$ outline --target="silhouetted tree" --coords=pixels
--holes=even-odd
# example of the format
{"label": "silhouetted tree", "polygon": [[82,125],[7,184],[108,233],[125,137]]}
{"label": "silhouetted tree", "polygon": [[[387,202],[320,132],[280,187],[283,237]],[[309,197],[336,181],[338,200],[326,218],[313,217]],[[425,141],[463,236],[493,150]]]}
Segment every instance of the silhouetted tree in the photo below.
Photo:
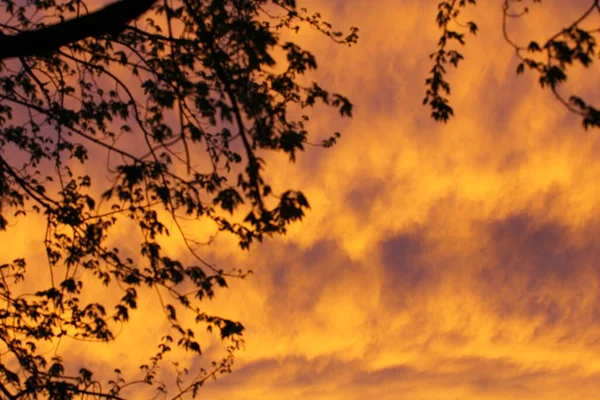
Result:
{"label": "silhouetted tree", "polygon": [[[156,378],[157,368],[173,345],[200,356],[202,352],[197,337],[198,327],[214,330],[228,343],[228,356],[189,379],[179,372],[177,385],[169,390],[174,397],[195,393],[205,380],[229,371],[244,328],[239,322],[204,313],[198,304],[233,277],[244,277],[244,269],[220,269],[203,260],[197,252],[199,244],[185,234],[180,224],[182,218],[212,220],[218,230],[235,235],[244,250],[267,235],[284,234],[288,224],[301,219],[309,204],[301,191],[272,189],[264,177],[264,154],[269,151],[284,152],[292,161],[308,142],[307,110],[320,101],[338,109],[342,116],[351,116],[352,106],[346,98],[300,77],[318,66],[312,53],[283,38],[307,24],[338,43],[353,44],[357,38],[356,28],[346,35],[336,31],[318,15],[297,7],[295,0],[120,0],[90,13],[84,0],[0,0],[4,12],[0,26],[0,230],[6,230],[33,212],[46,219],[44,242],[52,285],[29,294],[15,289],[27,275],[24,257],[0,265],[0,394],[6,399],[67,399],[79,396],[119,399],[125,387],[140,383],[167,390]],[[86,364],[75,374],[65,373],[79,367],[69,361],[40,351],[40,342],[55,343],[62,338],[112,342],[115,328],[128,321],[142,287],[156,289],[170,326],[137,381],[125,381],[117,370],[115,378],[103,387]],[[585,127],[600,126],[599,111],[577,95],[565,97],[558,91],[572,64],[591,65],[596,54],[597,29],[584,29],[583,24],[600,10],[600,0],[593,1],[582,16],[544,42],[521,45],[511,38],[506,21],[527,15],[523,1],[503,0],[504,36],[521,60],[516,72],[533,71],[569,110],[581,115]],[[475,22],[460,23],[461,11],[477,0],[440,1],[436,20],[442,31],[423,103],[431,106],[433,118],[445,122],[452,116],[446,67],[458,66],[463,57],[455,45],[464,45],[466,35],[478,32]],[[110,243],[115,225],[133,223],[139,228],[138,257]],[[161,248],[161,238],[169,234],[166,224],[171,223],[182,237],[194,262],[169,257]],[[94,279],[115,290],[116,306],[82,300]],[[111,175],[107,181],[95,182],[83,169],[93,164]],[[191,312],[197,325],[187,326],[180,315]],[[334,144],[338,133],[318,143],[326,148]]]}
{"label": "silhouetted tree", "polygon": [[[502,0],[503,35],[507,43],[513,47],[519,60],[517,74],[530,70],[537,74],[541,87],[549,89],[568,110],[581,116],[584,127],[600,127],[600,111],[577,94],[566,95],[560,91],[561,86],[567,79],[569,69],[578,65],[589,67],[598,55],[597,40],[600,34],[600,29],[589,23],[600,14],[600,0],[589,0],[589,5],[580,16],[560,31],[555,33],[542,43],[521,38],[512,38],[508,21],[525,17],[530,13],[532,4],[543,2],[539,0]],[[467,33],[476,35],[478,28],[474,21],[461,22],[461,12],[470,5],[475,5],[477,0],[450,0],[439,2],[436,20],[438,25],[443,32],[438,43],[438,50],[431,55],[434,65],[426,82],[427,88],[424,104],[429,104],[432,110],[432,118],[445,122],[453,115],[453,110],[449,103],[450,85],[445,76],[448,66],[457,67],[463,57],[456,45],[464,45]]]}
{"label": "silhouetted tree", "polygon": [[[124,387],[140,382],[166,390],[156,379],[156,369],[172,345],[200,355],[202,351],[196,335],[199,328],[217,331],[228,344],[229,356],[188,380],[181,373],[170,395],[194,394],[205,380],[229,370],[243,330],[241,323],[204,313],[198,303],[213,296],[215,288],[226,286],[228,277],[244,277],[244,270],[217,268],[200,258],[197,242],[183,233],[180,218],[212,220],[218,230],[235,235],[244,250],[267,235],[284,233],[288,224],[301,219],[309,205],[302,192],[271,187],[264,177],[264,154],[269,151],[286,153],[292,162],[307,143],[307,110],[319,102],[335,107],[344,116],[351,116],[351,102],[299,77],[318,66],[312,54],[293,42],[282,39],[306,24],[339,43],[352,44],[358,36],[353,28],[347,36],[334,30],[317,15],[298,8],[294,0],[122,0],[91,13],[83,0],[1,0],[0,47],[0,230],[6,230],[34,212],[46,219],[44,241],[52,285],[30,294],[16,292],[15,285],[27,276],[24,257],[0,265],[0,397],[11,399],[66,399],[86,395],[98,398],[121,398]],[[170,326],[138,381],[125,381],[120,374],[103,387],[86,364],[75,374],[64,372],[79,368],[73,361],[40,351],[38,344],[68,338],[111,342],[115,336],[115,328],[126,322],[137,305],[140,287],[155,288]],[[139,228],[139,256],[133,256],[110,240],[114,227],[124,221]],[[169,234],[167,223],[179,231],[195,262],[169,257],[161,248],[161,237]],[[116,306],[82,300],[95,278],[115,291]],[[112,178],[96,182],[84,170],[94,166]],[[182,312],[194,313],[196,325],[190,326],[181,321]],[[318,143],[326,147],[335,143],[338,133]],[[39,266],[32,272],[36,277],[43,273]]]}

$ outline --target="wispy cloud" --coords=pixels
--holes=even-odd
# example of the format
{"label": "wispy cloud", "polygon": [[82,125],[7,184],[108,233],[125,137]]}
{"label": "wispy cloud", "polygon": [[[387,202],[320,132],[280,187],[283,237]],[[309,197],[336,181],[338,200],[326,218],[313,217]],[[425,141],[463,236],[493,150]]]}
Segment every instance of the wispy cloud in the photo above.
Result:
{"label": "wispy cloud", "polygon": [[[247,326],[246,350],[240,353],[233,373],[205,386],[202,396],[215,399],[566,399],[595,399],[600,391],[600,313],[599,309],[600,209],[600,134],[586,130],[546,92],[540,91],[533,76],[515,77],[516,61],[501,37],[498,2],[480,2],[473,15],[482,27],[478,36],[469,40],[464,65],[450,77],[455,84],[452,99],[457,115],[448,125],[434,124],[421,104],[429,62],[427,55],[434,48],[437,32],[434,25],[435,1],[308,1],[341,28],[360,25],[360,43],[351,49],[334,46],[308,30],[296,38],[319,55],[320,67],[317,77],[355,100],[356,118],[343,122],[328,114],[315,114],[310,127],[323,137],[339,129],[344,133],[339,145],[327,151],[310,149],[295,166],[275,156],[269,160],[269,173],[279,187],[303,188],[313,208],[303,223],[293,226],[286,237],[267,241],[246,254],[236,249],[235,242],[220,236],[205,254],[221,266],[251,268],[256,274],[220,293],[208,307],[240,320]],[[131,349],[141,329],[147,339],[159,328],[147,326],[157,305],[142,304],[139,316],[118,338],[122,351],[102,356],[138,366]],[[579,2],[548,2],[538,7],[552,23],[578,7]],[[598,89],[576,70],[573,85]],[[530,33],[539,34],[546,26],[531,16]]]}

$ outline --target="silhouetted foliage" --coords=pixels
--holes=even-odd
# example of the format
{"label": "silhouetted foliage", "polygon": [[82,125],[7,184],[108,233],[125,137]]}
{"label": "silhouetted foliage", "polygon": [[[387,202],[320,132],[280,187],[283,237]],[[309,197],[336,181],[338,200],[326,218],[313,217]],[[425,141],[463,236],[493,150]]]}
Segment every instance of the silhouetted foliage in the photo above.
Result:
{"label": "silhouetted foliage", "polygon": [[[294,0],[120,0],[91,13],[83,0],[0,0],[4,12],[0,27],[0,230],[5,231],[34,212],[45,219],[44,241],[51,285],[28,294],[14,289],[31,274],[23,257],[0,265],[0,393],[5,399],[67,399],[84,396],[119,399],[134,384],[154,385],[160,392],[168,389],[157,378],[157,368],[174,345],[199,356],[202,352],[197,333],[200,328],[217,332],[227,344],[228,356],[191,376],[176,367],[177,383],[169,395],[195,394],[205,380],[230,371],[235,352],[242,343],[243,326],[238,322],[203,312],[199,302],[214,296],[217,288],[227,286],[227,279],[244,277],[247,271],[239,268],[218,268],[199,257],[199,243],[184,233],[182,219],[213,221],[216,231],[232,233],[244,250],[267,235],[284,234],[289,223],[302,219],[309,203],[301,191],[271,187],[265,178],[265,154],[270,151],[285,153],[293,162],[308,142],[308,110],[319,102],[336,108],[342,116],[351,116],[352,106],[348,99],[301,76],[318,66],[313,54],[287,39],[305,25],[339,43],[352,45],[358,37],[355,27],[346,36],[316,15],[298,7]],[[127,380],[115,369],[115,378],[102,386],[91,369],[40,350],[40,342],[56,343],[63,338],[109,342],[115,339],[115,329],[126,323],[138,305],[140,288],[155,289],[170,327],[136,380]],[[585,127],[600,127],[600,111],[578,95],[565,96],[559,91],[573,65],[590,66],[597,55],[596,42],[599,30],[584,28],[585,22],[600,11],[600,0],[590,1],[590,6],[578,19],[542,43],[519,44],[511,37],[506,21],[527,16],[526,1],[502,0],[503,34],[520,59],[516,73],[531,71],[538,75],[541,87],[550,89],[569,110],[581,116]],[[436,23],[443,32],[435,50],[424,102],[432,108],[432,118],[446,123],[452,115],[447,67],[458,67],[463,58],[460,48],[479,29],[474,21],[461,22],[462,12],[477,0],[449,0],[439,2]],[[139,254],[130,254],[111,240],[116,225],[137,226]],[[115,306],[83,300],[94,279],[112,289],[118,296]],[[182,237],[190,254],[173,259],[161,248],[161,239],[170,234],[169,225]],[[106,181],[95,182],[84,170],[92,166],[110,176]],[[332,147],[340,135],[336,132],[319,142],[322,147]],[[187,325],[181,315],[193,313],[195,324]]]}
{"label": "silhouetted foliage", "polygon": [[[600,15],[600,0],[590,0],[590,5],[577,19],[542,43],[530,40],[528,44],[521,44],[517,42],[527,43],[527,40],[516,39],[511,36],[508,25],[508,20],[523,18],[532,12],[527,3],[542,3],[542,0],[502,0],[503,35],[507,43],[515,49],[516,54],[520,61],[517,67],[517,75],[529,70],[538,75],[539,84],[544,88],[550,89],[556,97],[568,110],[581,116],[583,125],[586,129],[590,127],[600,127],[600,110],[576,94],[565,95],[559,90],[568,77],[569,69],[576,65],[590,67],[598,56],[597,43],[600,33],[596,27],[586,27],[587,22]],[[466,7],[475,5],[477,0],[452,0],[440,2],[438,6],[437,23],[443,33],[438,43],[438,50],[431,55],[434,65],[426,82],[427,88],[424,104],[429,104],[432,110],[432,118],[445,122],[454,114],[448,99],[451,87],[446,76],[448,66],[456,67],[463,58],[456,45],[464,45],[466,33],[476,34],[478,27],[473,21],[461,23],[460,19],[461,13]]]}
{"label": "silhouetted foliage", "polygon": [[[244,277],[245,270],[217,268],[198,256],[198,243],[186,235],[180,224],[181,218],[212,220],[218,230],[235,235],[244,250],[267,235],[285,233],[287,225],[302,218],[309,204],[302,192],[271,187],[264,177],[264,154],[269,151],[286,153],[292,161],[307,143],[307,110],[319,102],[335,107],[343,116],[351,116],[352,104],[344,97],[299,77],[318,66],[312,53],[285,39],[305,24],[339,43],[352,44],[357,40],[356,28],[346,35],[336,31],[318,15],[297,7],[295,0],[122,0],[91,14],[82,0],[0,0],[3,8],[0,45],[0,228],[5,231],[34,212],[46,218],[44,240],[52,285],[31,294],[16,293],[14,287],[29,274],[25,257],[0,265],[0,350],[0,391],[5,399],[66,399],[86,395],[98,398],[120,398],[124,388],[138,382],[166,390],[156,377],[157,366],[174,345],[199,355],[203,352],[196,334],[200,328],[217,331],[228,344],[228,357],[195,375],[179,372],[173,396],[196,393],[205,380],[229,371],[243,331],[241,323],[204,313],[198,302],[214,296],[216,287],[225,287],[229,277]],[[40,351],[39,344],[65,338],[110,342],[138,305],[138,291],[143,287],[156,289],[170,328],[136,381],[126,381],[117,369],[115,379],[102,386],[89,366],[83,365],[76,375],[65,372],[79,369],[72,361]],[[110,239],[116,225],[124,221],[139,228],[139,255],[129,254]],[[182,236],[195,262],[170,257],[161,249],[161,238],[169,234],[169,224]],[[120,296],[114,309],[102,301],[88,303],[82,300],[94,277]],[[85,172],[87,166],[109,174],[108,187]],[[193,313],[197,325],[187,326],[180,317],[183,312]],[[321,142],[325,148],[334,144],[337,133]],[[33,272],[38,277],[43,272],[38,265]]]}

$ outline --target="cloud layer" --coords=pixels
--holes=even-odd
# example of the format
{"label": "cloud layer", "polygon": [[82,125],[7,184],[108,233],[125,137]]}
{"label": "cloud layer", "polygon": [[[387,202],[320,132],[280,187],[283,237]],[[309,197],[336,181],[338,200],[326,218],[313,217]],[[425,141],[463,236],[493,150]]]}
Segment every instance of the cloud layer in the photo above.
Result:
{"label": "cloud layer", "polygon": [[[321,55],[321,77],[342,88],[356,103],[357,115],[345,128],[341,144],[329,152],[308,155],[298,166],[278,169],[276,178],[306,187],[313,208],[310,216],[285,239],[271,242],[248,256],[260,266],[258,275],[231,293],[231,302],[247,303],[243,292],[250,285],[261,297],[242,317],[248,324],[247,348],[233,374],[205,388],[210,398],[313,399],[494,399],[515,398],[571,399],[592,398],[600,391],[598,250],[598,135],[588,132],[547,93],[539,90],[534,75],[515,76],[516,61],[501,35],[499,11],[495,4],[481,4],[472,14],[482,29],[465,47],[466,62],[450,77],[456,86],[452,98],[458,116],[446,126],[433,123],[420,103],[429,63],[427,55],[435,45],[434,2],[340,2],[329,5],[313,3],[339,26],[360,25],[362,38],[356,49],[337,49],[307,35],[306,42]],[[533,10],[538,13],[520,27],[522,40],[540,39],[556,24],[583,9],[583,2],[549,2]],[[582,71],[574,71],[572,88],[584,87]],[[325,115],[314,126],[337,129]]]}
{"label": "cloud layer", "polygon": [[[481,2],[471,15],[482,27],[477,37],[468,39],[463,66],[450,77],[455,86],[452,99],[457,116],[447,126],[433,122],[421,102],[436,38],[435,1],[360,0],[309,1],[305,3],[340,27],[360,26],[360,44],[350,49],[325,42],[316,32],[304,31],[296,39],[316,53],[321,65],[315,77],[349,96],[356,104],[356,117],[344,122],[329,114],[316,114],[310,124],[316,135],[326,136],[338,130],[344,132],[340,144],[329,150],[311,149],[293,166],[275,157],[269,161],[269,172],[277,187],[302,187],[311,204],[311,213],[285,237],[268,241],[243,254],[231,239],[219,237],[207,257],[220,265],[254,269],[255,274],[246,280],[233,282],[229,290],[221,292],[209,307],[246,325],[246,349],[239,353],[233,373],[205,386],[201,395],[213,399],[383,399],[593,399],[600,393],[600,268],[600,199],[600,135],[584,129],[549,93],[540,90],[533,75],[515,77],[516,60],[501,36],[499,2]],[[118,352],[78,348],[84,358],[95,353],[97,362],[127,362],[132,353],[155,348],[152,339],[160,327],[148,327],[155,305],[148,302],[118,339]],[[570,2],[553,1],[538,5],[522,29],[523,40],[543,35],[588,4],[582,0]],[[596,90],[583,71],[575,71],[571,79],[574,89]],[[131,369],[140,364],[132,358]]]}

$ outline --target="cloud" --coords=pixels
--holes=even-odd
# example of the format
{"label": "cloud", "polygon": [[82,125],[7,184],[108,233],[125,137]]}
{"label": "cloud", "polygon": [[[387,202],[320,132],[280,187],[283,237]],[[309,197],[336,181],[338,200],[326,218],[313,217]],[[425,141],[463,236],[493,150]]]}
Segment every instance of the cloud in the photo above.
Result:
{"label": "cloud", "polygon": [[[351,49],[338,47],[307,29],[297,39],[318,54],[321,66],[316,76],[355,101],[356,118],[344,122],[330,114],[318,112],[310,122],[316,138],[340,130],[344,133],[338,145],[326,151],[310,149],[294,165],[275,155],[268,157],[268,173],[275,187],[303,188],[312,207],[303,223],[292,226],[287,236],[266,241],[247,253],[241,252],[233,239],[221,236],[202,254],[222,268],[252,268],[256,273],[243,281],[231,281],[229,290],[220,291],[214,301],[205,303],[206,310],[242,321],[246,327],[246,349],[238,354],[234,373],[207,384],[201,395],[216,399],[507,399],[594,399],[600,391],[600,329],[598,261],[600,257],[600,188],[598,184],[600,139],[595,131],[587,132],[548,92],[539,90],[534,75],[515,77],[516,60],[501,36],[498,4],[480,2],[472,15],[482,27],[477,37],[468,39],[463,66],[450,74],[456,118],[445,126],[431,122],[428,111],[420,105],[437,33],[433,20],[436,2],[358,1],[306,2],[340,27],[360,25],[361,42]],[[161,327],[154,302],[147,301],[124,333],[113,354],[97,346],[87,353],[136,368],[139,363],[132,348],[140,337],[149,351],[155,330]],[[553,23],[586,2],[543,4],[522,34],[543,36],[546,20]],[[581,71],[575,71],[573,86],[594,90]],[[207,360],[219,352],[219,340],[206,338]],[[210,228],[187,224],[188,231],[203,237]],[[174,253],[186,251],[179,243],[166,246]],[[183,359],[181,363],[205,362]]]}
{"label": "cloud", "polygon": [[[450,75],[455,87],[452,98],[457,117],[447,125],[434,124],[420,106],[424,78],[437,32],[424,22],[430,4],[404,3],[386,1],[353,7],[315,4],[340,25],[361,25],[361,44],[349,51],[306,39],[311,47],[326,53],[327,64],[321,63],[322,74],[356,100],[357,115],[346,128],[340,144],[329,152],[309,154],[292,173],[285,167],[275,176],[283,182],[293,178],[308,194],[313,209],[305,222],[291,230],[288,237],[260,250],[266,260],[287,260],[285,271],[265,261],[258,284],[264,292],[265,317],[248,327],[248,353],[240,355],[239,370],[208,391],[224,398],[270,398],[493,399],[516,398],[571,399],[593,396],[600,388],[595,380],[600,370],[598,354],[598,242],[597,135],[583,133],[578,121],[566,112],[548,92],[540,91],[533,75],[515,76],[516,61],[500,34],[500,15],[496,7],[480,4],[474,14],[482,29],[477,38],[469,38],[462,67]],[[545,5],[548,19],[560,16],[551,5]],[[325,117],[317,117],[318,126],[333,122]]]}

